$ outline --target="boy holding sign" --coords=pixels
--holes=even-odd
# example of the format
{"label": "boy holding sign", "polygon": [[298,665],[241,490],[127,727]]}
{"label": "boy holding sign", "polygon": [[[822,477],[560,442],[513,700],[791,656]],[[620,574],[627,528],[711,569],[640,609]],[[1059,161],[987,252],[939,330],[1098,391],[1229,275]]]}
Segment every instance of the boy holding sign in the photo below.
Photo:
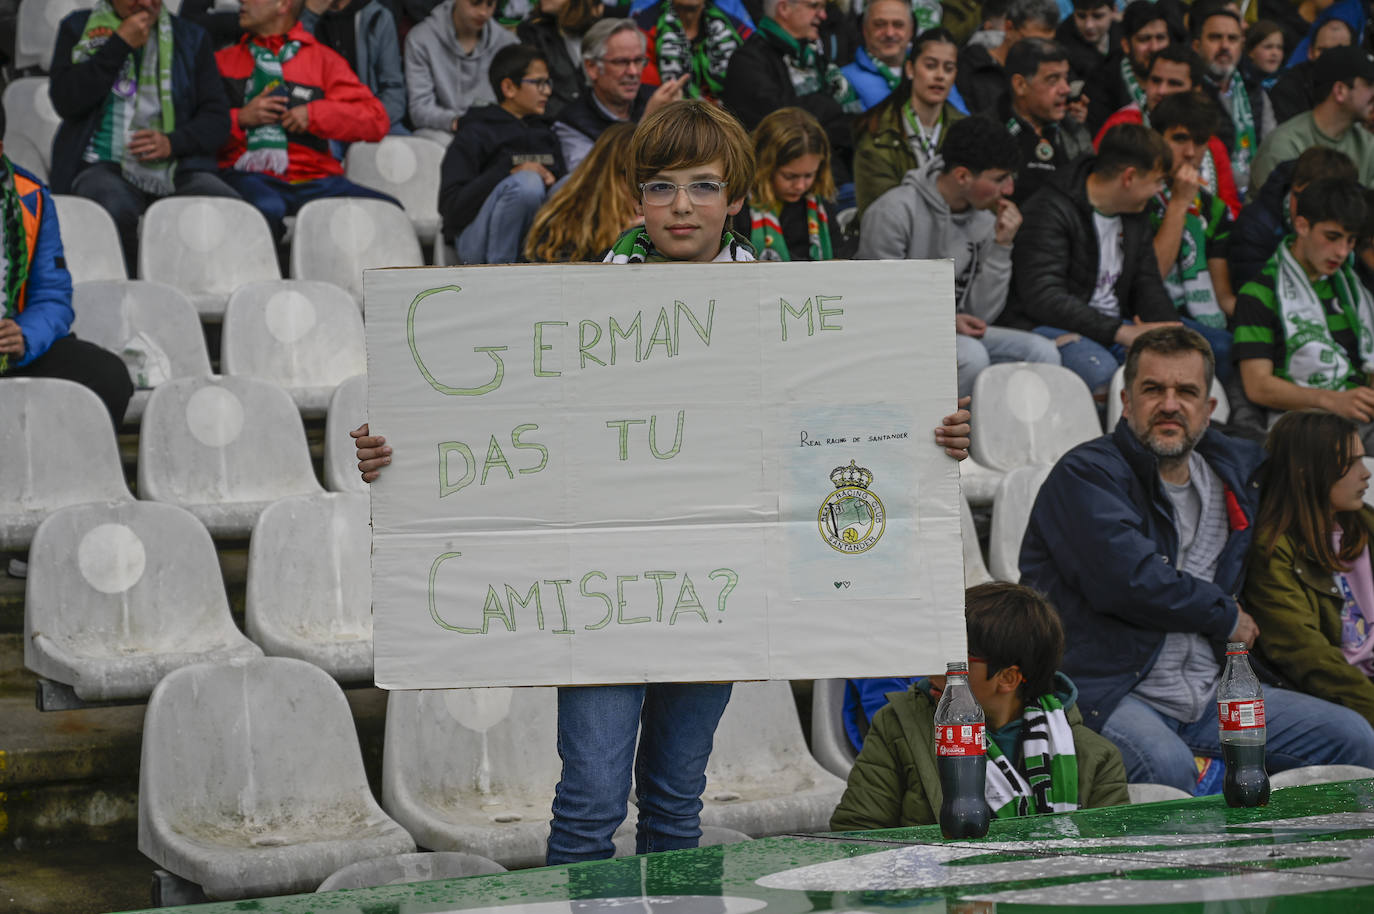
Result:
{"label": "boy holding sign", "polygon": [[[715,730],[730,695],[729,683],[644,683],[558,688],[558,748],[564,771],[555,793],[547,860],[550,865],[611,857],[613,833],[624,817],[633,773],[639,804],[636,853],[693,847],[699,842],[701,798]],[[740,211],[754,170],[751,140],[735,118],[709,103],[695,100],[672,103],[645,118],[633,134],[628,178],[645,223],[622,234],[605,257],[608,263],[753,261],[749,244],[726,229],[727,219]],[[352,432],[364,481],[371,482],[390,461],[391,449],[365,425]],[[962,411],[946,418],[935,439],[952,456],[960,459],[967,454],[968,414]]]}

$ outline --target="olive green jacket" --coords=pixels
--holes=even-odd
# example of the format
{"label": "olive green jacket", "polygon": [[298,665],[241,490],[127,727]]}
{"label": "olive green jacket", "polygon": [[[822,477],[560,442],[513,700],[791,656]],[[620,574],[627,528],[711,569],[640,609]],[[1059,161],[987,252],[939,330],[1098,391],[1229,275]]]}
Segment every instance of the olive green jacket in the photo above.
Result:
{"label": "olive green jacket", "polygon": [[[1260,631],[1255,648],[1266,662],[1301,691],[1354,710],[1374,724],[1374,682],[1347,661],[1341,650],[1343,600],[1331,574],[1306,558],[1293,535],[1279,536],[1271,557],[1266,560],[1257,538],[1252,550],[1241,603],[1255,619]],[[1374,537],[1374,510],[1367,506],[1357,516]]]}
{"label": "olive green jacket", "polygon": [[[908,691],[888,693],[889,704],[878,711],[848,779],[847,787],[831,819],[830,828],[836,832],[935,824],[943,798],[934,751],[934,702],[915,683]],[[1124,765],[1119,752],[1111,742],[1086,727],[1075,704],[1065,708],[1074,737],[1078,768],[1080,808],[1099,807],[1129,803]]]}
{"label": "olive green jacket", "polygon": [[[856,131],[858,138],[855,149],[853,167],[857,209],[856,226],[869,205],[884,193],[900,184],[906,172],[920,165],[908,142],[900,117],[900,109],[891,109],[883,116],[874,132]],[[942,145],[950,125],[965,116],[948,103],[944,103],[943,124],[937,149]]]}

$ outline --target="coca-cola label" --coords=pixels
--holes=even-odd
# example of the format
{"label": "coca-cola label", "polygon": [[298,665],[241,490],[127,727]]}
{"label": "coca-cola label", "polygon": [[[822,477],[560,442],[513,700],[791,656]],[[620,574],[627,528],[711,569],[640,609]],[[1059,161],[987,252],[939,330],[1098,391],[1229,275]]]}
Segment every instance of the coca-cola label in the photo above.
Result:
{"label": "coca-cola label", "polygon": [[943,725],[937,726],[937,755],[944,757],[956,757],[984,755],[986,751],[984,739],[985,724],[981,723],[969,724]]}
{"label": "coca-cola label", "polygon": [[1262,699],[1218,701],[1218,715],[1221,731],[1241,731],[1262,728],[1266,725],[1264,703]]}

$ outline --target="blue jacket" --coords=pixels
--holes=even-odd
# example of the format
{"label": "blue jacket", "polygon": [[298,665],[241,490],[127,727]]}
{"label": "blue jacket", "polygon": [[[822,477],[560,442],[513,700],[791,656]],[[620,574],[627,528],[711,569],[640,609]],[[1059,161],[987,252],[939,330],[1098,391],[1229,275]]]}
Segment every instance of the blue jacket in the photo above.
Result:
{"label": "blue jacket", "polygon": [[66,266],[57,215],[49,192],[33,174],[11,163],[15,177],[15,186],[25,211],[24,228],[30,260],[28,277],[21,295],[20,310],[14,319],[23,333],[26,348],[23,358],[14,364],[21,367],[44,355],[55,341],[68,335],[74,314],[71,304],[73,290],[71,277]]}
{"label": "blue jacket", "polygon": [[1045,593],[1061,615],[1067,637],[1062,669],[1076,682],[1085,723],[1098,732],[1117,705],[1152,669],[1168,632],[1197,632],[1221,645],[1234,628],[1238,610],[1237,600],[1259,500],[1258,470],[1264,454],[1256,443],[1229,438],[1213,429],[1206,432],[1195,448],[1224,483],[1231,533],[1219,559],[1213,583],[1177,570],[1178,538],[1173,509],[1159,479],[1157,459],[1140,443],[1123,418],[1112,433],[1074,448],[1057,463],[1040,490],[1030,516],[1020,554],[1021,583]]}
{"label": "blue jacket", "polygon": [[[50,184],[56,193],[68,193],[76,176],[86,165],[82,156],[98,126],[107,99],[126,57],[134,50],[115,34],[93,56],[79,64],[72,62],[72,52],[85,27],[91,11],[81,10],[69,14],[60,24],[50,71],[49,97],[62,121],[54,139],[51,155]],[[214,171],[217,167],[216,154],[230,135],[229,101],[206,32],[194,23],[172,16],[173,45],[172,93],[176,124],[168,139],[179,169]]]}
{"label": "blue jacket", "polygon": [[[855,60],[841,68],[841,72],[851,84],[866,112],[884,99],[893,91],[888,86],[885,78],[879,73],[873,60],[864,47],[856,49]],[[968,114],[967,108],[955,85],[951,85],[947,101],[962,113]]]}

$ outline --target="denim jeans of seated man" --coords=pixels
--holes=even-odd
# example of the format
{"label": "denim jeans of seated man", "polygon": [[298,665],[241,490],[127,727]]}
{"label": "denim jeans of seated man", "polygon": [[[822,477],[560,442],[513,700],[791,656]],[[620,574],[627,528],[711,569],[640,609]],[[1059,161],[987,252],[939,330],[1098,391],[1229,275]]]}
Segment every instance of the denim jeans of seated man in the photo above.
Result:
{"label": "denim jeans of seated man", "polygon": [[484,264],[515,263],[521,260],[526,236],[537,212],[546,198],[548,191],[540,175],[532,171],[517,171],[502,179],[487,197],[474,220],[458,235],[456,246],[457,253],[462,264]]}

